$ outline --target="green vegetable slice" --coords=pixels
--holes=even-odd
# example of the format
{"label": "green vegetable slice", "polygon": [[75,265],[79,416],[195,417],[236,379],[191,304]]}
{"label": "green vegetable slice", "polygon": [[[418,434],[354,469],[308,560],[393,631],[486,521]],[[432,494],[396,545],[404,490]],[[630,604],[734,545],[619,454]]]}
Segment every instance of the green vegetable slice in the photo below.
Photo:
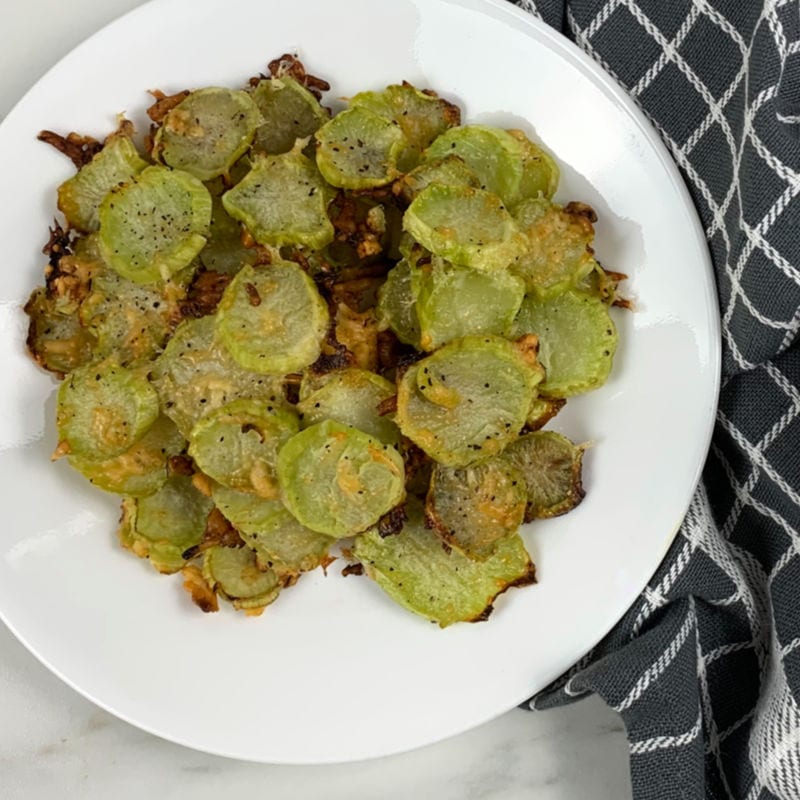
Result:
{"label": "green vegetable slice", "polygon": [[283,374],[300,371],[318,358],[329,323],[328,309],[311,278],[295,263],[281,261],[261,268],[243,267],[225,290],[217,310],[217,330],[220,338],[236,362],[246,369],[267,374]]}
{"label": "green vegetable slice", "polygon": [[595,263],[591,246],[594,235],[592,220],[596,218],[590,209],[582,204],[570,204],[564,207],[542,199],[531,199],[522,203],[515,211],[515,217],[529,244],[525,253],[512,265],[511,269],[525,280],[527,290],[543,297],[552,296],[572,287],[594,269]]}
{"label": "green vegetable slice", "polygon": [[312,249],[321,249],[333,240],[334,230],[326,212],[328,197],[327,187],[314,164],[300,152],[293,151],[282,155],[258,157],[247,175],[233,188],[223,195],[222,203],[230,216],[243,222],[256,240],[261,244],[278,246],[295,244]]}
{"label": "green vegetable slice", "polygon": [[256,252],[254,248],[246,247],[242,240],[242,229],[239,221],[230,216],[224,207],[222,197],[214,196],[212,202],[212,213],[209,232],[206,246],[200,251],[199,260],[206,269],[226,274],[234,275],[244,264],[253,265],[256,261]]}
{"label": "green vegetable slice", "polygon": [[443,158],[431,160],[420,165],[396,181],[393,186],[393,192],[400,197],[407,203],[411,203],[416,196],[431,184],[442,184],[456,186],[466,186],[474,188],[480,188],[480,180],[460,156],[450,155]]}
{"label": "green vegetable slice", "polygon": [[542,197],[551,198],[558,188],[560,173],[558,166],[552,157],[542,148],[531,141],[522,131],[513,129],[506,132],[521,144],[522,165],[523,170],[519,188],[519,199]]}
{"label": "green vegetable slice", "polygon": [[516,533],[524,517],[527,499],[525,478],[517,468],[501,458],[494,458],[480,464],[457,469],[437,465],[433,471],[426,501],[426,521],[448,544],[474,560],[483,561],[494,553],[500,540]]}
{"label": "green vegetable slice", "polygon": [[323,562],[334,539],[326,535],[308,529],[291,515],[280,500],[268,500],[246,492],[240,492],[215,483],[212,487],[212,497],[218,509],[238,531],[241,537],[256,554],[259,565],[264,569],[271,568],[284,579],[295,579],[299,573],[314,569]]}
{"label": "green vegetable slice", "polygon": [[194,487],[190,478],[183,476],[173,476],[154,494],[140,498],[125,497],[122,502],[122,516],[119,532],[121,543],[141,558],[148,558],[155,568],[162,573],[172,573],[181,569],[186,562],[182,555],[187,549],[200,543],[206,528],[207,517],[213,506],[212,502]]}
{"label": "green vegetable slice", "polygon": [[380,325],[384,329],[391,328],[401,342],[417,347],[420,347],[420,330],[411,280],[412,276],[411,266],[406,259],[401,259],[388,273],[385,280],[378,293],[378,313]]}
{"label": "green vegetable slice", "polygon": [[527,248],[527,242],[498,196],[493,193],[465,186],[450,186],[432,183],[415,198],[406,211],[403,220],[403,227],[425,248],[453,263],[485,270],[496,270],[505,268],[521,257]]}
{"label": "green vegetable slice", "polygon": [[58,310],[56,300],[49,296],[45,287],[37,287],[32,293],[24,308],[29,320],[27,347],[37,363],[45,369],[58,374],[66,374],[92,360],[94,347],[96,343],[94,337],[82,326],[76,313],[63,313]]}
{"label": "green vegetable slice", "polygon": [[202,574],[210,587],[232,602],[235,608],[247,610],[251,613],[258,613],[277,599],[281,588],[281,580],[273,570],[262,570],[257,561],[255,553],[249,548],[213,547],[205,551]]}
{"label": "green vegetable slice", "polygon": [[333,186],[349,189],[363,189],[386,185],[399,176],[398,161],[407,143],[399,125],[364,107],[352,107],[338,114],[317,131],[317,164],[324,178]]}
{"label": "green vegetable slice", "polygon": [[536,431],[522,436],[510,445],[501,457],[519,470],[525,479],[527,498],[525,517],[526,522],[536,518],[548,518],[566,513],[580,503],[584,495],[581,476],[584,447],[575,445],[568,439],[560,434],[550,431]]}
{"label": "green vegetable slice", "polygon": [[514,325],[513,335],[536,334],[539,339],[539,359],[545,368],[546,377],[538,389],[543,396],[565,398],[598,388],[604,384],[610,372],[617,343],[617,331],[606,306],[599,298],[576,291],[567,291],[550,299],[540,300],[532,295],[526,296]]}
{"label": "green vegetable slice", "polygon": [[104,460],[74,455],[68,455],[69,464],[87,478],[93,485],[112,493],[141,497],[154,493],[163,486],[167,479],[167,463],[170,456],[177,455],[184,449],[186,442],[172,422],[164,416],[158,418],[144,435],[128,450],[110,459]]}
{"label": "green vegetable slice", "polygon": [[240,491],[249,491],[268,499],[277,499],[279,492],[275,472],[275,463],[278,450],[300,428],[297,416],[284,408],[270,406],[265,400],[238,399],[209,412],[196,423],[190,435],[188,452],[202,472],[222,484]]}
{"label": "green vegetable slice", "polygon": [[525,421],[539,374],[524,358],[511,342],[499,337],[471,336],[455,340],[408,368],[399,383],[396,420],[402,432],[433,458],[446,466],[461,467],[496,455],[517,436]]}
{"label": "green vegetable slice", "polygon": [[204,182],[226,173],[247,150],[262,119],[261,114],[256,104],[247,92],[217,87],[209,87],[194,91],[167,113],[155,136],[154,155],[170,166],[188,172]]}
{"label": "green vegetable slice", "polygon": [[189,265],[205,244],[211,216],[212,200],[207,190],[198,179],[188,173],[163,167],[152,166],[145,169],[129,182],[112,190],[101,203],[99,211],[100,226],[99,233],[102,254],[109,266],[124,277],[139,283],[148,283],[168,278]]}
{"label": "green vegetable slice", "polygon": [[121,367],[111,359],[100,363],[83,366],[70,373],[60,386],[58,394],[57,421],[60,441],[68,446],[68,452],[81,456],[103,459],[114,457],[129,449],[148,429],[159,415],[158,395],[141,373]]}
{"label": "green vegetable slice", "polygon": [[208,316],[198,319],[186,320],[177,328],[164,351],[153,364],[151,376],[158,393],[162,412],[172,419],[184,436],[188,437],[197,421],[205,414],[235,399],[246,397],[262,399],[277,407],[285,404],[281,380],[243,369],[230,355],[225,347],[215,338],[215,317]]}
{"label": "green vegetable slice", "polygon": [[216,506],[223,515],[242,535],[249,534],[254,534],[262,530],[269,530],[273,528],[276,520],[281,519],[284,509],[283,502],[278,499],[266,499],[249,492],[238,491],[223,485],[214,483],[211,488],[212,498]]}
{"label": "green vegetable slice", "polygon": [[423,350],[430,351],[453,339],[473,334],[494,334],[506,336],[509,332],[524,297],[524,281],[506,270],[487,272],[449,264],[435,257],[431,263],[411,271],[412,290],[416,300],[416,310],[420,331],[420,345]]}
{"label": "green vegetable slice", "polygon": [[421,91],[409,83],[389,85],[383,92],[362,92],[350,99],[350,107],[363,107],[399,125],[408,144],[399,160],[399,168],[404,172],[418,165],[423,152],[434,140],[448,129],[460,123],[460,111],[457,106],[439,97],[434,93]]}
{"label": "green vegetable slice", "polygon": [[272,154],[280,154],[293,150],[297,139],[304,139],[312,135],[330,118],[330,114],[306,88],[289,76],[261,80],[252,91],[251,96],[260,111],[264,121],[256,131],[253,146],[253,150]]}
{"label": "green vegetable slice", "polygon": [[120,130],[108,137],[100,151],[72,177],[58,187],[58,207],[62,212],[70,226],[84,233],[97,231],[100,225],[99,212],[101,202],[112,189],[127,182],[147,167],[147,162],[142,159],[127,132]]}
{"label": "green vegetable slice", "polygon": [[142,285],[126,279],[111,270],[93,277],[91,291],[80,306],[80,321],[96,339],[95,355],[98,359],[114,355],[122,365],[130,365],[150,360],[160,352],[172,328],[172,320],[179,317],[179,302],[185,295],[185,290],[175,280],[164,283]]}
{"label": "green vegetable slice", "polygon": [[446,550],[435,533],[425,527],[423,510],[419,502],[412,498],[407,507],[408,519],[400,533],[383,538],[375,531],[371,530],[357,537],[354,544],[353,554],[363,565],[368,575],[394,600],[405,608],[445,627],[460,621],[482,621],[488,618],[498,595],[510,588],[535,583],[535,568],[520,537],[514,534],[498,542],[496,552],[485,561],[477,562],[454,550]]}
{"label": "green vegetable slice", "polygon": [[278,476],[287,509],[303,524],[314,531],[337,537],[344,537],[365,530],[404,499],[404,470],[402,458],[395,449],[358,430],[330,420],[309,427],[292,438],[281,448],[278,457]]}
{"label": "green vegetable slice", "polygon": [[483,125],[469,125],[450,129],[437,138],[426,151],[425,158],[426,162],[450,155],[460,156],[477,176],[482,188],[497,195],[506,203],[510,205],[518,200],[524,171],[523,164],[523,146],[514,136],[501,129]]}
{"label": "green vegetable slice", "polygon": [[386,444],[397,444],[399,440],[399,430],[389,415],[380,415],[378,406],[395,395],[396,387],[384,378],[372,372],[356,368],[349,368],[328,373],[318,378],[305,377],[300,388],[300,401],[296,406],[301,415],[303,428],[328,419],[359,429]]}

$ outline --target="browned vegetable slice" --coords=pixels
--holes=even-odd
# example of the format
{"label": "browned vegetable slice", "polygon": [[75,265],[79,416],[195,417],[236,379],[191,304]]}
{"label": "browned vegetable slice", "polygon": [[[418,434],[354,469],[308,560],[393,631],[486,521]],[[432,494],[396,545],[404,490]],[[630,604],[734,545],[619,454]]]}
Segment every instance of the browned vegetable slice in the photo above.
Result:
{"label": "browned vegetable slice", "polygon": [[540,373],[510,341],[497,336],[469,336],[451,341],[429,356],[410,366],[399,382],[396,421],[402,433],[440,463],[454,467],[461,467],[495,456],[518,435],[525,422]]}
{"label": "browned vegetable slice", "polygon": [[525,478],[520,471],[506,460],[496,458],[483,463],[458,469],[437,465],[433,471],[426,502],[426,520],[448,544],[474,560],[483,561],[495,552],[499,541],[516,533],[523,520],[527,499]]}
{"label": "browned vegetable slice", "polygon": [[24,308],[29,320],[27,346],[34,359],[45,369],[58,374],[65,374],[91,361],[95,338],[82,326],[76,313],[63,313],[58,310],[55,299],[50,297],[44,287],[37,287],[32,293]]}
{"label": "browned vegetable slice", "polygon": [[148,558],[158,572],[171,573],[180,570],[186,563],[182,553],[201,542],[206,526],[206,520],[213,503],[194,487],[189,477],[176,475],[168,479],[164,486],[153,494],[142,498],[127,497],[123,499],[119,535],[121,543],[141,558]]}
{"label": "browned vegetable slice", "polygon": [[520,437],[504,451],[502,458],[518,469],[525,479],[527,498],[525,517],[526,522],[536,518],[548,518],[566,513],[579,504],[585,495],[582,485],[582,459],[585,447],[576,445],[562,435],[551,431],[536,431]]}
{"label": "browned vegetable slice", "polygon": [[498,542],[496,552],[485,561],[479,562],[471,560],[454,549],[445,549],[440,539],[425,526],[422,505],[412,497],[408,502],[406,523],[399,533],[384,538],[374,529],[356,537],[353,554],[362,564],[368,575],[395,601],[409,610],[445,627],[460,621],[482,621],[488,618],[498,595],[514,586],[524,586],[535,582],[535,568],[519,535],[512,535]]}
{"label": "browned vegetable slice", "polygon": [[255,553],[249,548],[212,547],[204,553],[203,577],[209,586],[219,594],[232,602],[235,608],[245,610],[250,614],[257,615],[277,598],[281,589],[281,582],[277,574],[271,570],[262,570],[257,561]]}

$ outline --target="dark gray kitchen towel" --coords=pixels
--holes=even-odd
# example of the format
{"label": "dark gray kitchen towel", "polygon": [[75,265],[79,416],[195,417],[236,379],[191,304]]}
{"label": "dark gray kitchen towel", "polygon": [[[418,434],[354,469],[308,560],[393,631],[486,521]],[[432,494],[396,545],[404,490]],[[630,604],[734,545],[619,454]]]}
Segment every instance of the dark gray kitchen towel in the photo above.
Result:
{"label": "dark gray kitchen towel", "polygon": [[622,714],[628,733],[633,792],[636,799],[800,800],[800,370],[800,2],[796,0],[517,0],[517,4],[559,29],[614,76],[651,119],[680,168],[699,211],[712,254],[719,293],[723,340],[722,390],[713,441],[701,484],[667,558],[622,621],[603,641],[565,675],[530,702],[538,710],[595,692]]}

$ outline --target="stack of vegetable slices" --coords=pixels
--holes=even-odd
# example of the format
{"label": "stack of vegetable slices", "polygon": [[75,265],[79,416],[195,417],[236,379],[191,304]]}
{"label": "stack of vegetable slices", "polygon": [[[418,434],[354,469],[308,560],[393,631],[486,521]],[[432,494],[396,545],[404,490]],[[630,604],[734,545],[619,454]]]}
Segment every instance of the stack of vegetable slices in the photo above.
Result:
{"label": "stack of vegetable slices", "polygon": [[58,189],[58,205],[67,223],[51,230],[45,281],[28,300],[29,348],[40,365],[63,378],[58,395],[58,450],[91,483],[122,496],[121,543],[163,573],[183,572],[186,587],[201,609],[217,610],[219,596],[252,614],[259,613],[305,572],[329,565],[334,544],[350,561],[345,573],[365,571],[397,603],[441,625],[486,619],[498,593],[535,582],[535,570],[518,531],[523,522],[565,513],[581,501],[581,446],[542,428],[572,396],[602,386],[609,374],[618,336],[609,312],[621,276],[605,271],[593,257],[594,211],[581,203],[554,203],[559,173],[553,158],[519,131],[462,124],[460,110],[449,101],[405,83],[355,95],[335,117],[319,102],[327,83],[307,74],[296,58],[284,55],[242,89],[209,87],[168,96],[159,93],[148,112],[153,124],[141,152],[126,120],[102,143],[76,135],[41,134],[72,158],[79,170]]}

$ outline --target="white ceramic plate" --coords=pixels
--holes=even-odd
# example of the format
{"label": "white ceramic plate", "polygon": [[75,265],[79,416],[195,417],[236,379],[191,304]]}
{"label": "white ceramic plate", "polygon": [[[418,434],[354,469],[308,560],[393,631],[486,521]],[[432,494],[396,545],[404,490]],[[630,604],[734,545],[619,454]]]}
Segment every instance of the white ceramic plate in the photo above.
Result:
{"label": "white ceramic plate", "polygon": [[[4,515],[0,533],[0,615],[27,647],[62,679],[105,709],[153,733],[198,749],[253,760],[283,763],[336,762],[384,755],[422,745],[465,730],[506,711],[555,678],[601,638],[634,600],[664,555],[687,508],[708,445],[717,389],[719,339],[715,294],[703,235],[682,182],[653,130],[605,74],[561,37],[501,0],[284,0],[165,0],[138,8],[84,43],[39,82],[0,127],[0,161],[4,267],[0,274],[0,357],[4,386],[0,400],[0,470]],[[556,426],[575,439],[594,442],[586,457],[584,504],[566,517],[534,525],[525,535],[539,568],[539,585],[502,596],[489,623],[440,629],[395,607],[368,579],[340,578],[340,566],[306,577],[258,620],[229,612],[206,616],[190,605],[177,577],[161,577],[118,547],[114,539],[117,502],[90,488],[62,462],[51,464],[55,382],[32,365],[23,351],[26,325],[20,306],[42,275],[41,247],[54,212],[55,187],[72,172],[66,159],[34,139],[41,128],[105,135],[119,111],[141,120],[149,87],[168,91],[211,84],[239,85],[274,56],[292,50],[333,85],[332,98],[406,79],[461,102],[466,119],[526,128],[555,153],[564,170],[558,198],[586,200],[600,212],[596,249],[603,262],[632,276],[625,289],[635,299],[636,313],[617,313],[621,342],[611,380],[602,390],[571,402]]]}

